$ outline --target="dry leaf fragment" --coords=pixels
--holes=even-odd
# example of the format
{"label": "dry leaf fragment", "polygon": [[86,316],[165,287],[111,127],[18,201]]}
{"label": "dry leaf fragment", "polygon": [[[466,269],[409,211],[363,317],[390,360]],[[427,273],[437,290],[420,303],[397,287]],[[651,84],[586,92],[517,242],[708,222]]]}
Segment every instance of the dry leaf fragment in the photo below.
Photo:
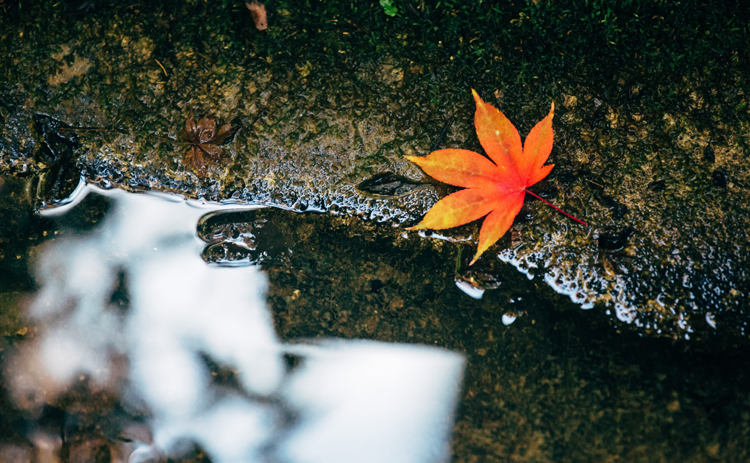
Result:
{"label": "dry leaf fragment", "polygon": [[217,128],[217,122],[210,116],[206,116],[196,122],[192,115],[186,121],[185,130],[181,133],[181,137],[190,145],[190,149],[185,157],[185,161],[196,167],[200,174],[205,174],[206,167],[209,162],[218,162],[224,151],[220,146],[230,140],[240,128],[238,124],[229,123],[221,125]]}
{"label": "dry leaf fragment", "polygon": [[246,2],[246,7],[250,10],[253,21],[255,25],[258,30],[262,31],[267,29],[267,22],[265,5],[254,0],[251,2]]}

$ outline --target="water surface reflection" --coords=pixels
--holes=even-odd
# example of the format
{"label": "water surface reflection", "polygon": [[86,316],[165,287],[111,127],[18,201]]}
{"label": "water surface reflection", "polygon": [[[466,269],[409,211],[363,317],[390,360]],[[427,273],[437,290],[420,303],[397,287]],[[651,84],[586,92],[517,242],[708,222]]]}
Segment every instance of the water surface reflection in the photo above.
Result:
{"label": "water surface reflection", "polygon": [[[442,349],[367,341],[328,340],[312,344],[283,344],[278,340],[265,301],[267,277],[254,266],[230,268],[207,265],[200,256],[206,243],[197,238],[196,225],[203,214],[227,207],[157,194],[136,194],[81,185],[68,204],[41,213],[56,217],[75,207],[88,194],[104,195],[113,202],[103,222],[91,232],[46,242],[37,260],[36,275],[40,288],[28,305],[27,316],[38,331],[5,361],[5,376],[13,402],[42,421],[54,405],[78,403],[95,422],[97,405],[105,404],[102,439],[116,443],[110,453],[111,461],[142,462],[188,454],[198,445],[215,463],[270,461],[299,462],[436,462],[448,459],[448,442],[464,357]],[[96,439],[71,447],[64,433],[34,424],[25,435],[34,444],[37,461],[59,461],[63,453],[94,452]],[[0,450],[11,461],[25,461],[32,449],[9,443]],[[74,405],[64,421],[76,417]]]}

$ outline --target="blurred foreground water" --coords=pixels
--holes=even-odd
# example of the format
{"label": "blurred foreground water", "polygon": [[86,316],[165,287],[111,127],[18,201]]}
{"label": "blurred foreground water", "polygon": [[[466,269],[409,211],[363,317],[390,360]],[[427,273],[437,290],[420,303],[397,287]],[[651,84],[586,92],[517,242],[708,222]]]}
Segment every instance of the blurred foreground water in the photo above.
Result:
{"label": "blurred foreground water", "polygon": [[[464,364],[463,355],[432,347],[359,340],[320,339],[313,343],[283,343],[278,340],[266,300],[267,276],[256,267],[224,267],[206,264],[200,255],[206,244],[195,231],[201,217],[212,211],[258,209],[252,206],[224,206],[159,194],[137,194],[99,188],[82,183],[66,204],[40,212],[45,217],[62,216],[89,195],[102,195],[112,201],[104,219],[91,231],[46,242],[37,256],[35,273],[39,290],[30,298],[25,314],[36,332],[5,356],[4,377],[13,404],[31,419],[18,433],[34,446],[13,442],[0,443],[0,461],[37,462],[82,461],[101,444],[95,438],[71,446],[69,423],[80,409],[93,418],[109,446],[110,461],[137,463],[190,455],[196,445],[215,463],[276,461],[291,462],[447,462],[453,419]],[[44,426],[53,404],[67,404],[62,431]]]}

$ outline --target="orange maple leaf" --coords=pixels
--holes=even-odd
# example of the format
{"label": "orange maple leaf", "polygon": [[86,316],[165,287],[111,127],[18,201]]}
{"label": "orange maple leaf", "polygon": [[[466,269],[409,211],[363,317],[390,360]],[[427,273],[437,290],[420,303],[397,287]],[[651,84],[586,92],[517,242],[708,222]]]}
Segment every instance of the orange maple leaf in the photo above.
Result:
{"label": "orange maple leaf", "polygon": [[552,149],[553,137],[552,121],[554,113],[554,102],[548,115],[531,130],[523,147],[519,133],[513,125],[499,110],[483,101],[476,92],[471,89],[476,103],[475,125],[479,141],[490,159],[472,151],[459,149],[438,150],[424,157],[404,156],[409,160],[420,166],[428,175],[444,183],[466,188],[447,196],[436,203],[427,213],[421,222],[409,229],[445,229],[460,226],[486,216],[480,231],[478,249],[470,265],[506,233],[522,206],[526,191],[579,223],[587,224],[567,214],[527,189],[547,176],[555,165],[543,165],[547,160]]}

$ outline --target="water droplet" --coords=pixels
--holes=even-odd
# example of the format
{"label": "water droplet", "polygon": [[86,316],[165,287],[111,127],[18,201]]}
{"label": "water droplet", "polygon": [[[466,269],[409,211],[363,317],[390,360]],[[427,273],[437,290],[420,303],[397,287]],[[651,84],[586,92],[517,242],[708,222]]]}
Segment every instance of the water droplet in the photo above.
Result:
{"label": "water droplet", "polygon": [[711,312],[707,312],[705,315],[706,322],[713,328],[716,329],[716,323],[712,313]]}
{"label": "water droplet", "polygon": [[461,280],[456,280],[455,283],[458,288],[466,294],[471,297],[475,299],[481,299],[485,291],[484,289],[477,288],[465,281]]}

